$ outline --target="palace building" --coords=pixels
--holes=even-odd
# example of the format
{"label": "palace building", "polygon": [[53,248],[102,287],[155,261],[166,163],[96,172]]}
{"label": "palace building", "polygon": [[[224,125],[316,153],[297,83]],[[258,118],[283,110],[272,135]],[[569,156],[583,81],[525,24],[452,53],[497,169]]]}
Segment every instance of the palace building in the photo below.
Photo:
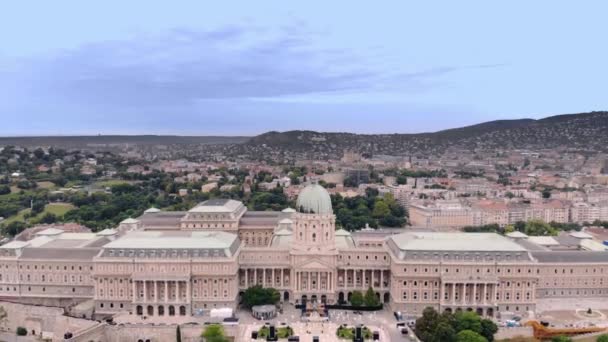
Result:
{"label": "palace building", "polygon": [[524,234],[507,237],[491,233],[451,233],[395,229],[363,230],[351,233],[336,227],[330,196],[322,186],[311,183],[300,192],[295,209],[286,209],[281,212],[251,212],[238,200],[210,199],[185,212],[167,212],[152,208],[138,218],[125,220],[117,228],[96,233],[71,233],[52,228],[41,231],[28,241],[12,241],[0,247],[0,296],[2,300],[30,304],[69,307],[89,302],[94,318],[105,318],[121,312],[150,316],[183,316],[204,314],[213,308],[236,307],[244,290],[255,284],[278,289],[284,302],[322,301],[330,304],[348,301],[353,291],[366,291],[370,286],[385,305],[410,315],[420,314],[424,308],[430,306],[442,311],[471,310],[490,317],[502,312],[524,313],[535,310],[538,301],[548,298],[608,297],[608,252],[552,249],[527,240]]}

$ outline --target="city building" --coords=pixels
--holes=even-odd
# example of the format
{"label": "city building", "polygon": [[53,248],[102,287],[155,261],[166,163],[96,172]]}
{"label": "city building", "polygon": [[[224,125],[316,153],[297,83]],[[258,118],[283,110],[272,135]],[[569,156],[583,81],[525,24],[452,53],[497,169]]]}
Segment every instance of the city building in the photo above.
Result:
{"label": "city building", "polygon": [[[92,317],[101,319],[120,313],[142,316],[178,316],[203,315],[215,308],[236,307],[244,291],[253,284],[276,288],[284,302],[322,301],[329,303],[347,302],[354,291],[365,291],[371,287],[381,301],[390,308],[413,316],[430,306],[442,311],[472,310],[495,318],[500,312],[524,314],[535,309],[539,301],[545,299],[590,297],[605,301],[608,295],[608,252],[595,250],[588,234],[570,235],[554,242],[570,244],[562,249],[540,243],[522,234],[507,237],[491,233],[445,233],[390,229],[349,232],[337,228],[328,192],[318,184],[311,184],[302,189],[298,196],[296,209],[286,209],[280,212],[251,212],[238,200],[210,199],[185,212],[166,212],[151,208],[138,218],[125,220],[115,229],[98,232],[67,232],[52,227],[38,232],[28,241],[14,240],[0,247],[0,299],[11,302],[71,308],[76,304],[90,303]],[[433,218],[430,224],[440,224],[445,220],[461,220],[462,208],[455,208],[453,217]],[[576,249],[572,243],[589,246],[591,250]],[[495,208],[504,220],[503,208]]]}

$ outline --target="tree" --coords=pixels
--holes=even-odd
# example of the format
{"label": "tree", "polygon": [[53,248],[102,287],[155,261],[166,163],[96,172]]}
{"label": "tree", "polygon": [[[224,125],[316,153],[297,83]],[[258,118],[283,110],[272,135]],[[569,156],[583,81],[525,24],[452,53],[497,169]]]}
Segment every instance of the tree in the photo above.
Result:
{"label": "tree", "polygon": [[261,305],[276,304],[280,299],[280,293],[276,289],[272,288],[264,288],[260,285],[256,285],[248,288],[245,292],[243,296],[243,305],[248,308],[251,308],[252,306]]}
{"label": "tree", "polygon": [[557,231],[547,223],[541,220],[531,220],[527,222],[526,221],[524,229],[524,233],[530,236],[557,235]]}
{"label": "tree", "polygon": [[180,325],[177,325],[176,330],[176,342],[181,342],[182,340],[181,338],[181,334]]}
{"label": "tree", "polygon": [[456,334],[456,342],[487,342],[486,338],[475,332],[470,330],[462,330]]}
{"label": "tree", "polygon": [[10,223],[4,228],[5,235],[6,234],[7,234],[12,237],[16,236],[24,230],[25,230],[26,226],[24,222],[18,221],[14,221]]}
{"label": "tree", "polygon": [[498,327],[492,320],[488,319],[482,319],[481,322],[481,330],[480,334],[483,336],[490,342],[494,341],[494,336],[498,330]]}
{"label": "tree", "polygon": [[228,342],[228,339],[226,338],[223,326],[219,324],[209,324],[205,329],[201,336],[203,337],[206,342]]}
{"label": "tree", "polygon": [[0,195],[10,194],[11,192],[11,190],[9,186],[5,185],[1,185],[0,188]]}
{"label": "tree", "polygon": [[556,336],[551,339],[551,342],[572,342],[572,339],[570,337],[564,336]]}
{"label": "tree", "polygon": [[45,215],[40,218],[39,222],[45,224],[51,224],[56,222],[57,220],[57,216],[52,213],[48,212]]}
{"label": "tree", "polygon": [[[421,317],[416,320],[415,327],[415,332],[419,339],[425,342],[433,342],[437,341],[435,338],[435,333],[439,324],[441,320],[441,317],[436,310],[431,307],[427,307],[423,312]],[[445,331],[445,327],[441,328]]]}
{"label": "tree", "polygon": [[436,342],[455,342],[456,340],[456,333],[454,329],[451,325],[446,322],[440,322],[437,326],[434,333],[433,341]]}
{"label": "tree", "polygon": [[455,319],[454,327],[456,331],[460,332],[461,331],[468,330],[472,331],[476,333],[481,333],[482,329],[481,319],[477,313],[470,311],[462,311],[458,312],[454,315]]}
{"label": "tree", "polygon": [[363,306],[364,302],[364,298],[362,293],[359,291],[353,291],[351,295],[350,302],[352,306],[357,307]]}
{"label": "tree", "polygon": [[365,306],[371,307],[375,307],[379,305],[379,300],[374,291],[372,287],[370,286],[366,292],[364,298],[364,302]]}
{"label": "tree", "polygon": [[381,218],[386,216],[390,214],[390,210],[389,207],[386,202],[380,199],[379,199],[375,202],[373,210],[373,217],[377,218]]}
{"label": "tree", "polygon": [[27,334],[27,329],[23,327],[20,326],[16,328],[16,335],[19,336],[26,336]]}
{"label": "tree", "polygon": [[597,338],[596,342],[608,342],[608,334],[605,334],[601,335]]}

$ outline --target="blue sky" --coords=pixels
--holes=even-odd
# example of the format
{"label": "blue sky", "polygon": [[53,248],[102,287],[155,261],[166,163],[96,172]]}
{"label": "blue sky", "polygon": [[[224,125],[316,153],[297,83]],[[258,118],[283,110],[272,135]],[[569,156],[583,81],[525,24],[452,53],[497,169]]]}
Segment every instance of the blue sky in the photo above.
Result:
{"label": "blue sky", "polygon": [[0,13],[0,135],[139,134],[220,135],[252,135],[271,130],[311,129],[320,131],[383,132],[414,132],[431,131],[504,118],[542,117],[556,114],[608,109],[607,83],[608,73],[605,15],[608,11],[607,1],[383,1],[367,2],[345,1],[226,1],[218,2],[190,1],[113,1],[93,2],[73,1],[6,1]]}

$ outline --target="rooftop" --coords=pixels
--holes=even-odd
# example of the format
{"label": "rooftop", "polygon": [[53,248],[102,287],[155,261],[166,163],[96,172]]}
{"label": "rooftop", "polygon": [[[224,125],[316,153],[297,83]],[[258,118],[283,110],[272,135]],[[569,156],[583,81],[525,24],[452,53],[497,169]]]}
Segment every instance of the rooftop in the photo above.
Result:
{"label": "rooftop", "polygon": [[127,234],[120,238],[109,243],[104,246],[105,249],[115,248],[120,249],[229,249],[238,238],[235,234],[220,231],[206,232],[188,232],[184,231],[172,232],[150,231],[136,231]]}
{"label": "rooftop", "polygon": [[226,213],[230,213],[234,212],[244,205],[242,202],[230,199],[210,199],[199,204],[193,208],[189,210],[189,212],[208,213],[216,213],[221,212]]}
{"label": "rooftop", "polygon": [[526,249],[509,239],[494,233],[450,233],[428,232],[407,232],[401,234],[393,235],[390,237],[399,249],[403,250],[422,251],[490,251],[494,252],[499,251],[525,251]]}

